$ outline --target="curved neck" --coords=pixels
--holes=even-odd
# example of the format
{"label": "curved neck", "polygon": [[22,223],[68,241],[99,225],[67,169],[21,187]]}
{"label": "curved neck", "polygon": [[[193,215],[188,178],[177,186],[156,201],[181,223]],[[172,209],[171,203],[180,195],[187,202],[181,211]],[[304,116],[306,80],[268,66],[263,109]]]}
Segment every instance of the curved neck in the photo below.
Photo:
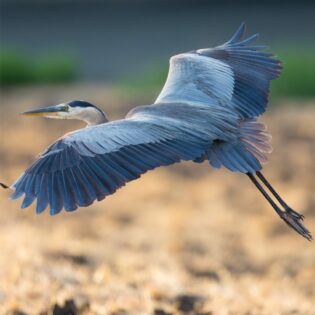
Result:
{"label": "curved neck", "polygon": [[87,126],[92,126],[108,122],[109,121],[107,117],[103,112],[102,114],[104,115],[99,115],[96,117],[92,119],[87,119],[83,120],[87,123]]}
{"label": "curved neck", "polygon": [[99,109],[94,108],[90,108],[83,113],[81,113],[79,119],[84,121],[87,123],[87,127],[92,126],[94,126],[100,124],[105,123],[109,121],[105,113]]}

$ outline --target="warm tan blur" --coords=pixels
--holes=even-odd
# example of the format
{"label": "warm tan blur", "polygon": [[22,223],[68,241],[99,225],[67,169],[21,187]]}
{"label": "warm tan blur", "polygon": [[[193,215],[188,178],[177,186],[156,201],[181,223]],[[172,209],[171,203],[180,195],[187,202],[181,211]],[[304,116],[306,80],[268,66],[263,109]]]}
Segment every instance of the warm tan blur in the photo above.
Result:
{"label": "warm tan blur", "polygon": [[[315,286],[315,244],[306,241],[283,223],[244,175],[233,174],[225,170],[215,171],[206,164],[183,163],[172,167],[158,169],[129,184],[107,199],[88,208],[82,208],[74,213],[63,213],[51,218],[47,212],[39,216],[34,213],[34,207],[24,210],[19,209],[21,200],[7,201],[8,191],[0,190],[0,314],[16,309],[31,314],[44,314],[58,310],[56,303],[61,307],[69,300],[66,306],[84,314],[178,314],[191,311],[195,314],[314,314]],[[68,87],[61,91],[42,88],[7,91],[2,97],[1,110],[0,180],[6,183],[15,180],[42,149],[66,132],[82,126],[79,122],[50,120],[17,116],[18,112],[75,98],[90,100],[101,107],[114,119],[128,110],[133,103],[116,91],[107,90],[102,87]],[[273,152],[264,172],[288,203],[306,216],[306,225],[315,235],[315,162],[315,104],[297,104],[283,101],[282,107],[269,113],[263,118],[273,136]]]}

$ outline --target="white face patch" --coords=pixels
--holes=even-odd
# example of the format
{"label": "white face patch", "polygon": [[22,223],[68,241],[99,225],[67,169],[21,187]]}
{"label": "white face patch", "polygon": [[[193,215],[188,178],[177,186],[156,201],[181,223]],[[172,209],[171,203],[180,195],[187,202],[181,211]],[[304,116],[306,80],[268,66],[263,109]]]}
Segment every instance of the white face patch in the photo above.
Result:
{"label": "white face patch", "polygon": [[73,107],[69,106],[69,112],[64,112],[62,117],[66,119],[77,119],[85,121],[88,125],[89,126],[90,126],[106,122],[107,120],[103,113],[101,111],[94,107]]}

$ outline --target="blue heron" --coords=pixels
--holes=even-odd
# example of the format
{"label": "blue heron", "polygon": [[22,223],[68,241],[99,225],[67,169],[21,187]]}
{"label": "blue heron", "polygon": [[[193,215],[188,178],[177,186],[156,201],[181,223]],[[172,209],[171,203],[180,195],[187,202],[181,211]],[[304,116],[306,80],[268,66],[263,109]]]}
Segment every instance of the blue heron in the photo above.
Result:
{"label": "blue heron", "polygon": [[225,167],[231,171],[246,174],[281,218],[293,229],[308,240],[312,239],[311,233],[302,224],[303,216],[289,207],[270,184],[261,172],[262,165],[267,159],[266,154],[272,152],[268,142],[270,138],[263,123],[257,121],[258,116],[265,112],[268,101],[270,81],[278,77],[282,69],[281,62],[268,53],[262,52],[265,46],[252,44],[259,34],[243,39],[245,28],[244,22],[228,42],[217,47],[194,50],[171,57],[169,71],[164,87],[153,104],[137,107],[131,110],[124,119],[110,121],[102,110],[86,101],[76,100],[53,106],[33,110],[22,113],[29,116],[33,115],[64,119],[78,119],[86,122],[88,127],[70,133],[59,139],[47,148],[25,171],[10,188],[14,190],[11,196],[12,200],[24,196],[21,208],[29,207],[37,198],[36,212],[41,213],[49,206],[51,215],[59,213],[63,208],[67,211],[73,211],[80,207],[90,206],[95,200],[100,201],[127,183],[140,177],[143,173],[161,166],[166,166],[185,160],[199,163],[207,161],[214,168]]}

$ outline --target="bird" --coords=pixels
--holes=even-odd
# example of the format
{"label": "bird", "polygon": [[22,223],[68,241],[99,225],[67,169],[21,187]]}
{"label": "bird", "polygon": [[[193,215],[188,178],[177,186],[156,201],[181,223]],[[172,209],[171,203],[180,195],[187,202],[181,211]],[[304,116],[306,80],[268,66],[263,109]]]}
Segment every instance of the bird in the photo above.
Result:
{"label": "bird", "polygon": [[267,46],[254,44],[259,34],[245,37],[246,24],[242,23],[231,39],[219,46],[194,50],[172,56],[169,63],[169,70],[164,86],[154,103],[135,107],[122,119],[110,121],[105,113],[98,107],[86,101],[74,100],[57,105],[23,112],[25,116],[42,116],[55,119],[77,119],[86,122],[86,127],[66,134],[43,151],[39,156],[10,187],[13,191],[10,199],[16,199],[24,195],[21,207],[26,208],[37,200],[36,213],[41,214],[48,206],[51,216],[60,213],[63,209],[68,212],[91,205],[95,200],[99,201],[112,194],[127,183],[138,178],[149,170],[183,161],[192,161],[196,163],[208,163],[209,167],[218,168],[224,167],[231,171],[246,175],[265,198],[281,219],[307,240],[312,240],[312,235],[303,223],[304,216],[291,208],[276,191],[262,173],[263,164],[267,161],[267,154],[271,153],[270,137],[264,124],[258,118],[266,111],[271,80],[278,78],[282,69],[282,63],[271,54],[263,51]]}

